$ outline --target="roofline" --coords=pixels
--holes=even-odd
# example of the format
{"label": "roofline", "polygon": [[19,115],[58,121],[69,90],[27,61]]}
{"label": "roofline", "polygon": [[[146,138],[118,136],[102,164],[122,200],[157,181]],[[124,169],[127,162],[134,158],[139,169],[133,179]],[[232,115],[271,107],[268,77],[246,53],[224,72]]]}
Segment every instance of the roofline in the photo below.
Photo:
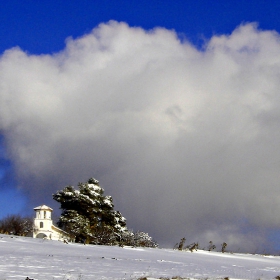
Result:
{"label": "roofline", "polygon": [[43,205],[33,208],[35,211],[38,210],[46,210],[53,211],[53,209],[45,205]]}
{"label": "roofline", "polygon": [[63,233],[64,233],[64,234],[69,236],[70,234],[63,230],[53,225],[52,224],[52,228],[53,228]]}

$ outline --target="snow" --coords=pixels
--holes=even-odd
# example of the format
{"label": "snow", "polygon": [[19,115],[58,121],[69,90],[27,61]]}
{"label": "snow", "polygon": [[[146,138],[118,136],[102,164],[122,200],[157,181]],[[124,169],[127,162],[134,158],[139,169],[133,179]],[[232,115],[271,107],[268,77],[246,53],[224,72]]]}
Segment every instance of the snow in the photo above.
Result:
{"label": "snow", "polygon": [[40,280],[59,279],[79,280],[94,279],[135,280],[141,277],[145,277],[149,280],[165,277],[171,278],[177,276],[190,279],[222,279],[226,277],[230,279],[273,279],[280,274],[280,257],[243,254],[236,254],[201,251],[188,252],[184,251],[176,251],[171,249],[119,247],[111,246],[84,245],[71,243],[67,244],[57,241],[12,236],[0,234],[0,279],[21,279],[23,280],[27,277]]}
{"label": "snow", "polygon": [[65,195],[68,196],[73,196],[73,193],[71,192],[65,192]]}
{"label": "snow", "polygon": [[111,201],[108,197],[105,197],[104,200],[104,204],[108,205],[109,207],[113,207],[113,205]]}
{"label": "snow", "polygon": [[88,187],[93,190],[97,192],[105,191],[101,188],[101,187],[95,184],[88,184]]}
{"label": "snow", "polygon": [[[82,200],[86,201],[90,204],[92,205],[96,205],[96,199],[92,199],[87,195],[81,194],[80,192],[79,197],[82,202]],[[98,196],[100,195],[96,193],[93,195]]]}

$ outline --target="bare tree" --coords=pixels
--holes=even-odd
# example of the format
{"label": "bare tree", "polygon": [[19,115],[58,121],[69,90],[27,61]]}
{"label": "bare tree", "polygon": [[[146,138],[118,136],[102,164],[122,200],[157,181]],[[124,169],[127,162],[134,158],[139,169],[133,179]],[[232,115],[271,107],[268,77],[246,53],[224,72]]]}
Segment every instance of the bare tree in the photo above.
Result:
{"label": "bare tree", "polygon": [[227,243],[225,242],[223,242],[222,247],[222,253],[224,253],[226,251]]}
{"label": "bare tree", "polygon": [[194,249],[195,250],[197,251],[199,247],[199,244],[197,243],[193,243],[185,247],[188,248],[192,253]]}
{"label": "bare tree", "polygon": [[184,244],[186,240],[185,238],[186,237],[182,238],[179,244],[178,249],[178,250],[182,251],[183,249]]}
{"label": "bare tree", "polygon": [[33,231],[33,222],[32,218],[28,217],[22,217],[19,215],[9,215],[5,217],[0,221],[0,233],[3,233],[16,235],[25,236]]}
{"label": "bare tree", "polygon": [[215,249],[216,248],[216,244],[215,246],[212,241],[209,242],[208,251],[211,251]]}

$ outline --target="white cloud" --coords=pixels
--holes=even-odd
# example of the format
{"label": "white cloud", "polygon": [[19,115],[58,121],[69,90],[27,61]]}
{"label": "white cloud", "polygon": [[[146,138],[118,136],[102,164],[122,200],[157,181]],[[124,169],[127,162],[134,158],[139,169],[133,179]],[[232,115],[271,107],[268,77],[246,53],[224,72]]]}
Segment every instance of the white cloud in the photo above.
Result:
{"label": "white cloud", "polygon": [[[29,193],[32,203],[40,203],[47,196],[51,199],[51,193],[67,185],[84,181],[93,176],[100,180],[107,193],[113,196],[116,206],[128,220],[129,227],[148,231],[160,242],[167,245],[177,242],[183,235],[192,240],[199,232],[201,236],[217,228],[227,226],[238,227],[240,219],[246,219],[251,226],[271,228],[278,225],[279,197],[279,117],[280,102],[279,95],[280,51],[279,33],[271,31],[261,31],[253,24],[241,25],[232,34],[213,37],[203,52],[199,51],[187,42],[181,42],[172,31],[161,29],[148,31],[112,21],[97,27],[89,34],[77,39],[66,39],[66,49],[55,55],[29,55],[17,48],[5,51],[0,60],[0,129],[6,138],[11,159],[15,165],[21,187]],[[244,234],[241,227],[242,242]]]}

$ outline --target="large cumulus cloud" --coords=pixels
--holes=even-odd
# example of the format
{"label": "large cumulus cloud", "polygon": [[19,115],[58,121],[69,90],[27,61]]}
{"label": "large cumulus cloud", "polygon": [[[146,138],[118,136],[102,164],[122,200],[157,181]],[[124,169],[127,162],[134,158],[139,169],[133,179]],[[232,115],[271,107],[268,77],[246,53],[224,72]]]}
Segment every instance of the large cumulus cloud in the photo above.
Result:
{"label": "large cumulus cloud", "polygon": [[127,218],[129,227],[149,232],[162,245],[172,245],[185,235],[189,242],[197,241],[207,243],[210,239],[217,242],[227,241],[233,248],[256,249],[260,242],[267,247],[268,241],[266,231],[279,226],[280,166],[280,113],[280,47],[279,34],[272,31],[260,31],[255,24],[246,24],[236,28],[230,35],[213,36],[202,51],[197,49],[188,42],[179,40],[175,32],[161,28],[148,31],[112,21],[98,26],[91,33],[77,39],[67,38],[65,49],[59,53],[47,55],[34,55],[23,52],[20,48],[9,49],[0,57],[0,129],[6,140],[9,156],[15,167],[19,185],[28,195],[32,206],[43,202],[52,205],[51,194],[69,184],[76,184],[93,176],[99,180],[107,193],[113,196],[116,208]]}

